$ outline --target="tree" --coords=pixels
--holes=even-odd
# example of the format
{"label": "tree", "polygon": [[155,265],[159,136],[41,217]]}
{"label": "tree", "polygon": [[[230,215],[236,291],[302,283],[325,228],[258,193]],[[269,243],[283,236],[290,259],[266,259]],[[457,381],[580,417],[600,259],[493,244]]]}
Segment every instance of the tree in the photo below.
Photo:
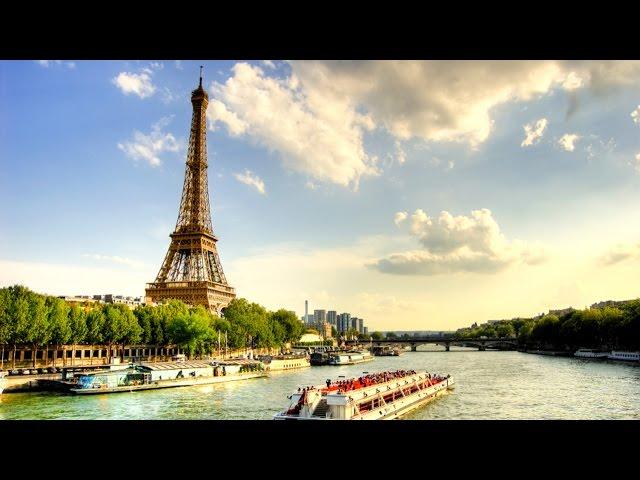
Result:
{"label": "tree", "polygon": [[133,312],[141,329],[141,334],[140,339],[143,344],[149,344],[153,343],[158,344],[157,342],[154,342],[153,317],[154,307],[146,305],[144,306],[138,306]]}
{"label": "tree", "polygon": [[11,296],[9,288],[2,288],[0,291],[0,343],[2,350],[0,358],[0,369],[4,369],[4,362],[5,346],[11,341],[11,320],[10,316],[11,308]]}
{"label": "tree", "polygon": [[350,340],[355,339],[357,339],[359,335],[359,331],[357,329],[353,328],[349,328],[345,333],[345,337]]}
{"label": "tree", "polygon": [[374,340],[383,340],[384,337],[382,333],[378,331],[374,331],[373,333],[372,331],[371,338]]}
{"label": "tree", "polygon": [[505,322],[498,324],[495,328],[495,334],[500,338],[509,338],[515,336],[515,329],[510,322]]}
{"label": "tree", "polygon": [[[103,329],[106,319],[102,307],[98,305],[88,312],[86,319],[86,324],[87,330],[86,337],[92,346],[93,351],[93,345],[102,343],[104,339]],[[72,365],[73,363],[73,357],[72,359]],[[93,361],[93,356],[91,362]]]}
{"label": "tree", "polygon": [[397,337],[397,335],[393,332],[387,332],[386,334],[386,338],[389,339],[396,339]]}
{"label": "tree", "polygon": [[71,337],[72,333],[69,323],[69,314],[70,308],[66,302],[58,298],[48,296],[45,301],[48,311],[48,322],[50,337],[51,341],[57,344],[66,344]]}
{"label": "tree", "polygon": [[70,307],[66,302],[59,298],[49,296],[46,299],[46,304],[48,308],[48,324],[50,332],[50,338],[56,347],[55,351],[57,352],[60,345],[63,345],[68,343],[72,336],[72,331],[69,322],[69,315]]}
{"label": "tree", "polygon": [[137,319],[132,310],[126,305],[119,304],[115,307],[120,309],[122,325],[122,334],[120,339],[121,345],[121,359],[124,360],[124,350],[126,344],[137,344],[140,340],[142,329],[139,324]]}
{"label": "tree", "polygon": [[172,319],[168,326],[168,334],[176,344],[186,352],[190,358],[196,353],[201,354],[209,351],[210,346],[214,339],[214,332],[211,327],[209,315],[203,307],[197,307],[187,314],[183,314]]}
{"label": "tree", "polygon": [[239,348],[251,346],[264,347],[270,347],[274,345],[273,334],[268,324],[268,313],[265,308],[255,303],[249,303],[245,298],[235,298],[225,310],[225,318],[230,322],[229,339],[232,348]]}
{"label": "tree", "polygon": [[15,368],[15,364],[17,349],[17,344],[27,342],[29,323],[29,297],[31,292],[25,287],[18,285],[9,288],[11,300],[9,311],[9,318],[11,334],[10,335],[10,341],[13,345],[12,368]]}
{"label": "tree", "polygon": [[271,313],[270,317],[284,328],[284,335],[281,343],[288,342],[295,342],[300,338],[304,330],[304,326],[295,314],[284,309],[280,309],[275,312]]}
{"label": "tree", "polygon": [[[76,305],[74,305],[69,312],[69,324],[71,332],[70,339],[72,346],[72,351],[75,351],[76,344],[81,344],[85,342],[88,336],[87,317],[86,313],[83,309]],[[91,349],[90,363],[93,363],[93,349]],[[63,357],[63,364],[66,364],[66,357]]]}
{"label": "tree", "polygon": [[30,323],[26,330],[25,340],[32,345],[32,366],[36,367],[36,359],[38,346],[46,345],[50,338],[50,331],[48,321],[48,309],[45,302],[45,298],[41,295],[31,292],[29,296],[29,309]]}

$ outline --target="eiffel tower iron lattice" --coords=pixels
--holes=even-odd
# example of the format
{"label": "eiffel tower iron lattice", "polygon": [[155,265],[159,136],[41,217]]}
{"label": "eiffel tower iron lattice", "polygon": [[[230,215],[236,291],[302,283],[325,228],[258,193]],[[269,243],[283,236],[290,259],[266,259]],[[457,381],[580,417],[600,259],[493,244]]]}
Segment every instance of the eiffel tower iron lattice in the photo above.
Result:
{"label": "eiffel tower iron lattice", "polygon": [[191,99],[193,111],[184,182],[178,217],[175,230],[171,235],[171,243],[155,281],[146,285],[146,302],[159,302],[170,299],[178,299],[190,305],[203,305],[219,314],[235,296],[235,290],[227,284],[216,246],[217,238],[213,233],[208,192],[206,130],[206,111],[208,103],[208,95],[202,86],[202,72],[201,70],[199,87],[192,92]]}

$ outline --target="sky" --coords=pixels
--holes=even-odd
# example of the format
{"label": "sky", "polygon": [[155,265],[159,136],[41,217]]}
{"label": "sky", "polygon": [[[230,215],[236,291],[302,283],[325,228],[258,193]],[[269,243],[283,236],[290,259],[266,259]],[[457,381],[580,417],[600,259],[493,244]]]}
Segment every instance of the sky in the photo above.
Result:
{"label": "sky", "polygon": [[536,315],[554,308],[584,308],[597,301],[640,298],[640,61],[181,61],[177,60],[99,61],[50,60],[46,61],[0,61],[0,287],[20,283],[36,291],[53,295],[112,294],[143,296],[146,283],[155,280],[175,226],[183,182],[191,114],[190,91],[197,87],[200,64],[204,66],[204,85],[209,92],[208,127],[209,190],[213,225],[226,278],[239,295],[272,309],[285,308],[303,314],[305,298],[312,309],[336,310],[364,318],[370,330],[450,330],[487,320]]}

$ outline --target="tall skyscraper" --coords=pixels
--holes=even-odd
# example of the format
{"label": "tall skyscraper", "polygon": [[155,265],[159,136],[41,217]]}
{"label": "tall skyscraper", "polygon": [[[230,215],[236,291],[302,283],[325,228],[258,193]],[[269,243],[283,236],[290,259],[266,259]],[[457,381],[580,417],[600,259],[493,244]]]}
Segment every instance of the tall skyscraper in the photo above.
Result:
{"label": "tall skyscraper", "polygon": [[331,310],[327,312],[327,322],[334,327],[338,326],[337,325],[337,312],[332,310]]}
{"label": "tall skyscraper", "polygon": [[155,282],[147,284],[145,301],[149,303],[172,299],[179,299],[190,305],[202,305],[219,314],[236,296],[234,289],[228,284],[222,268],[216,245],[218,238],[214,235],[210,212],[207,170],[206,117],[208,95],[202,86],[202,70],[199,87],[191,93],[191,101],[193,110],[184,182],[178,218],[174,232],[170,235],[171,242]]}
{"label": "tall skyscraper", "polygon": [[326,311],[322,309],[323,310],[314,310],[314,320],[316,324],[320,324],[326,321]]}
{"label": "tall skyscraper", "polygon": [[350,327],[350,313],[342,313],[338,316],[338,320],[337,331],[340,333],[347,331]]}

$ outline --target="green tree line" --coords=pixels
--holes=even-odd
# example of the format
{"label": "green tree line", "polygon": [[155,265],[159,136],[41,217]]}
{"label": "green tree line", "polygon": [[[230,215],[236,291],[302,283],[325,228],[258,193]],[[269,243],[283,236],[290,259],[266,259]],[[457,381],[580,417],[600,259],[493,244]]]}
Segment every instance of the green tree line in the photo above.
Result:
{"label": "green tree line", "polygon": [[515,338],[520,345],[566,349],[581,348],[636,349],[640,347],[640,298],[616,307],[591,308],[571,311],[559,316],[552,314],[531,318],[516,318],[492,324],[477,325],[457,330],[455,337],[461,339],[471,339],[485,337]]}
{"label": "green tree line", "polygon": [[190,356],[211,353],[217,350],[219,337],[226,338],[228,347],[234,349],[246,347],[279,347],[285,343],[297,340],[305,328],[294,314],[283,309],[272,312],[257,304],[242,298],[234,299],[226,309],[223,319],[201,306],[191,307],[178,300],[172,300],[159,306],[140,306],[132,310],[127,305],[94,303],[83,306],[72,305],[59,298],[36,293],[21,285],[0,288],[0,346],[3,360],[5,349],[12,348],[15,354],[18,345],[32,345],[34,367],[37,350],[52,345],[57,346],[82,344],[118,346],[123,353],[125,345],[141,344],[163,346],[176,345]]}

